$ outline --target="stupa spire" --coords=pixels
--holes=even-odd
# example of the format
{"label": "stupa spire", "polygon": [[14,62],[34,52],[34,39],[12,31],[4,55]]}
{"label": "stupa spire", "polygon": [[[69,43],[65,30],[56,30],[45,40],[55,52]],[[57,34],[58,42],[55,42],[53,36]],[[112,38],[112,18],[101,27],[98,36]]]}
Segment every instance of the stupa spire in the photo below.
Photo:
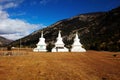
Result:
{"label": "stupa spire", "polygon": [[43,31],[41,31],[41,38],[43,38]]}
{"label": "stupa spire", "polygon": [[75,39],[79,39],[78,34],[78,32],[76,32],[76,34]]}
{"label": "stupa spire", "polygon": [[61,38],[61,31],[59,30],[58,38]]}

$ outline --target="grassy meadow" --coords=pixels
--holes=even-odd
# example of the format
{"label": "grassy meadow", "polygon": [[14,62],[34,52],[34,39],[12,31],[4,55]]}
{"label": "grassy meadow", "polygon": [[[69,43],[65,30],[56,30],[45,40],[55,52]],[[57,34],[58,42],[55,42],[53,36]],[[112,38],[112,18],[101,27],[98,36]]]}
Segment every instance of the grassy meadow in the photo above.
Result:
{"label": "grassy meadow", "polygon": [[94,51],[88,51],[84,53],[69,53],[71,52],[65,53],[55,53],[45,52],[47,53],[42,52],[36,53],[37,52],[32,52],[32,50],[13,50],[13,51],[6,52],[8,51],[0,51],[0,54],[6,53],[10,53],[10,56],[9,54],[0,56],[0,80],[120,80],[120,52],[106,52],[100,51],[102,52]]}

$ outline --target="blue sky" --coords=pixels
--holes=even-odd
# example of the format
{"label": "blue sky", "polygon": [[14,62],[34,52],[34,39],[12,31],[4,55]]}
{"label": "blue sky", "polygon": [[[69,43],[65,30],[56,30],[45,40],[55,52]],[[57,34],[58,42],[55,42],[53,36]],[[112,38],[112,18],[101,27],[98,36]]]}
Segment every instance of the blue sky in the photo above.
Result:
{"label": "blue sky", "polygon": [[47,26],[48,26],[59,20],[71,17],[79,14],[92,12],[107,11],[117,7],[120,6],[120,0],[24,0],[19,7],[9,9],[8,12],[12,15],[9,17],[14,18],[24,19],[28,21],[28,22],[37,24],[41,23]]}
{"label": "blue sky", "polygon": [[[120,0],[0,0],[0,27],[1,25],[0,32],[0,36],[3,36],[10,39],[18,39],[27,35],[34,31],[39,29],[50,25],[60,20],[72,17],[73,16],[80,14],[92,12],[101,12],[108,11],[119,6],[120,6]],[[5,24],[5,20],[7,23],[9,24]],[[11,29],[12,30],[7,30],[7,29]]]}

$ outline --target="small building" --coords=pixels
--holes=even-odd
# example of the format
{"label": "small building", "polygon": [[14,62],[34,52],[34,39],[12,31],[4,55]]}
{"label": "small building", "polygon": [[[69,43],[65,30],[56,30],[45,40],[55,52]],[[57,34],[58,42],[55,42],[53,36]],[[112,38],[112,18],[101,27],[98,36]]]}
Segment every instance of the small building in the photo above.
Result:
{"label": "small building", "polygon": [[76,33],[76,35],[74,39],[74,41],[72,47],[71,52],[85,52],[87,51],[83,48],[81,42],[80,44],[80,39],[78,37],[78,33]]}
{"label": "small building", "polygon": [[47,50],[46,51],[46,46],[47,44],[45,42],[45,38],[43,36],[43,30],[41,33],[41,38],[39,38],[39,41],[37,45],[36,43],[37,47],[32,50],[35,52],[46,52]]}
{"label": "small building", "polygon": [[55,42],[55,46],[52,50],[52,52],[68,52],[69,51],[65,46],[64,48],[65,43],[64,45],[61,35],[61,31],[59,31],[56,43]]}

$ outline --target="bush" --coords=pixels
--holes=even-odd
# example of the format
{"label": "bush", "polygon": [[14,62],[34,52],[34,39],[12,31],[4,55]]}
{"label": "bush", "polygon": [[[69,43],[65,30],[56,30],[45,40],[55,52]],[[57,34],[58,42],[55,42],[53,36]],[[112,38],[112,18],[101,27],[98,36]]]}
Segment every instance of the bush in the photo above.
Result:
{"label": "bush", "polygon": [[11,50],[11,46],[8,46],[7,49],[9,52]]}

